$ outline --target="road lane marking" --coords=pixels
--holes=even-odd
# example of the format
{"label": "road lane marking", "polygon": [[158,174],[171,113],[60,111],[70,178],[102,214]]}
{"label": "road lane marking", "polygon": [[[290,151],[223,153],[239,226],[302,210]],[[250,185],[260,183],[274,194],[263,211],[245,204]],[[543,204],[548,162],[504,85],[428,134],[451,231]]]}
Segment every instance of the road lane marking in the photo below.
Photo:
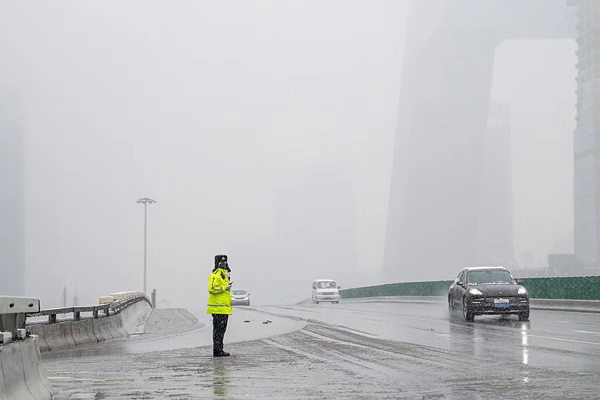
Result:
{"label": "road lane marking", "polygon": [[593,342],[583,341],[571,339],[552,337],[550,337],[538,335],[533,335],[529,334],[528,336],[531,338],[533,337],[538,338],[561,341],[576,343],[584,344],[599,345],[600,345],[600,342]]}
{"label": "road lane marking", "polygon": [[589,331],[579,330],[574,332],[581,333],[592,334],[596,335],[600,335],[600,332]]}
{"label": "road lane marking", "polygon": [[[404,317],[404,324],[407,328],[420,329],[417,327],[406,324],[407,320],[412,320],[436,324],[439,324],[448,326],[456,324],[444,319],[434,320],[416,317],[395,312],[397,310],[389,310],[389,309],[384,312],[376,312],[376,315],[381,315],[389,317]],[[531,338],[536,338],[583,344],[600,345],[600,342],[594,342],[563,338],[545,336],[541,335],[527,334]],[[330,308],[342,313],[363,314],[367,314],[373,317],[373,313],[368,313],[361,310],[353,310],[350,308],[344,308],[340,307]],[[510,329],[502,329],[503,332],[507,333],[520,334],[520,332],[514,332]],[[565,321],[558,321],[556,322],[567,324],[572,324],[571,322]],[[461,323],[459,326],[463,326]]]}

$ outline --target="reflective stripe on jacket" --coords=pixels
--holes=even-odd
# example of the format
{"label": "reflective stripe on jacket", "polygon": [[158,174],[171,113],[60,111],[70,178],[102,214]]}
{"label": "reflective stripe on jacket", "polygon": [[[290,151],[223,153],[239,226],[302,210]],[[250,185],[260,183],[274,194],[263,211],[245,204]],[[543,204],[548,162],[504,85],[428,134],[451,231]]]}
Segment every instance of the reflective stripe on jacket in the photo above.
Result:
{"label": "reflective stripe on jacket", "polygon": [[207,309],[207,314],[232,314],[231,301],[231,292],[226,289],[226,286],[229,285],[230,281],[226,271],[222,269],[217,269],[209,276],[208,287],[209,295]]}

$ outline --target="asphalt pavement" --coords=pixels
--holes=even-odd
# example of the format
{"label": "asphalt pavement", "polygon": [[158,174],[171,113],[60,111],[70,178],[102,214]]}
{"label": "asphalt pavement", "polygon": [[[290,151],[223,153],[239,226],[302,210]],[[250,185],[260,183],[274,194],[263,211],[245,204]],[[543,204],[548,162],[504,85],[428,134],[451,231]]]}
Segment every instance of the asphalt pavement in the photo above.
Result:
{"label": "asphalt pavement", "polygon": [[156,310],[148,321],[146,333],[129,339],[74,351],[44,355],[45,368],[56,394],[55,399],[202,399],[207,398],[258,399],[527,399],[600,399],[600,315],[569,312],[535,311],[528,322],[521,322],[515,317],[477,317],[474,323],[449,318],[445,305],[426,303],[348,303],[330,304],[235,308],[225,340],[226,350],[232,353],[231,358],[212,358],[210,319],[199,310]]}

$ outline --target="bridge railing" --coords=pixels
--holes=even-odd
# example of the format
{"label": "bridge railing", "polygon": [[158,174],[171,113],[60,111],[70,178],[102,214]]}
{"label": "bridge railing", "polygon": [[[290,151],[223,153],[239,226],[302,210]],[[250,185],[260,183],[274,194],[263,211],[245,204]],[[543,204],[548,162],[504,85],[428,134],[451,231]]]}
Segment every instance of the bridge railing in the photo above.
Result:
{"label": "bridge railing", "polygon": [[[149,299],[143,294],[137,292],[129,296],[124,295],[117,300],[111,303],[92,306],[77,306],[39,310],[35,312],[27,313],[27,324],[54,324],[58,322],[69,321],[79,321],[82,319],[91,318],[96,319],[116,314],[120,312],[125,308],[139,301],[146,301],[150,304]],[[59,320],[58,316],[63,316]],[[43,319],[39,317],[48,317]]]}
{"label": "bridge railing", "polygon": [[[99,305],[97,306],[70,307],[47,309],[34,313],[30,313],[26,316],[29,318],[33,318],[47,316],[47,320],[41,320],[29,321],[35,323],[44,323],[53,324],[60,321],[69,320],[79,321],[82,317],[82,314],[90,313],[89,317],[94,318],[98,318],[101,316],[108,316],[110,311],[110,305]],[[59,320],[56,316],[63,315],[63,318]]]}
{"label": "bridge railing", "polygon": [[[581,276],[579,277],[540,277],[523,279],[523,286],[528,290],[530,299],[572,300],[600,301],[600,276]],[[446,296],[449,288],[453,281],[442,281],[412,282],[395,283],[340,290],[340,294],[343,299],[392,296]]]}

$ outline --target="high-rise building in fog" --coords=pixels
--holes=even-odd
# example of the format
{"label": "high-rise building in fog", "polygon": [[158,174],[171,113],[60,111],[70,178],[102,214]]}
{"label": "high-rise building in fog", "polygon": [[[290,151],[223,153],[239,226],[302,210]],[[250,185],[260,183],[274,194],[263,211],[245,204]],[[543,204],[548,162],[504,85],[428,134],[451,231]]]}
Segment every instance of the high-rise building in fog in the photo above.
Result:
{"label": "high-rise building in fog", "polygon": [[484,1],[462,0],[413,0],[410,4],[406,39],[399,115],[391,183],[384,265],[387,280],[397,281],[443,279],[453,276],[456,270],[478,263],[478,248],[479,202],[483,192],[482,176],[495,50],[503,41],[511,39],[562,39],[575,37],[575,10],[563,0],[488,0]]}
{"label": "high-rise building in fog", "polygon": [[0,91],[0,225],[0,295],[24,295],[24,186],[23,141],[16,104],[11,102],[11,97]]}
{"label": "high-rise building in fog", "polygon": [[586,274],[600,274],[600,2],[593,0],[574,0],[569,3],[577,7],[577,41],[578,45],[577,110],[577,126],[574,139],[574,238],[575,255],[579,264],[578,272]]}
{"label": "high-rise building in fog", "polygon": [[477,219],[476,263],[480,265],[502,265],[511,269],[515,266],[514,245],[511,148],[510,127],[510,109],[507,103],[491,103],[489,113],[488,124],[484,137],[479,203]]}

